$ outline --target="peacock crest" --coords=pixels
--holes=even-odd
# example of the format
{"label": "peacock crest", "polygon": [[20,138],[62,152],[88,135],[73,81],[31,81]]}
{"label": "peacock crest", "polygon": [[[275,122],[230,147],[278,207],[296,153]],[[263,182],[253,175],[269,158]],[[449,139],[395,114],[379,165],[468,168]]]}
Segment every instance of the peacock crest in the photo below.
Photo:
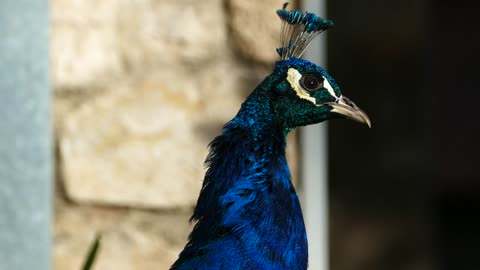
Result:
{"label": "peacock crest", "polygon": [[289,11],[287,10],[288,2],[283,5],[283,9],[277,10],[278,15],[282,21],[280,41],[280,47],[276,49],[282,60],[285,60],[294,57],[300,58],[311,42],[314,38],[324,31],[334,26],[332,21],[319,17],[312,13],[306,12],[302,12],[298,10]]}

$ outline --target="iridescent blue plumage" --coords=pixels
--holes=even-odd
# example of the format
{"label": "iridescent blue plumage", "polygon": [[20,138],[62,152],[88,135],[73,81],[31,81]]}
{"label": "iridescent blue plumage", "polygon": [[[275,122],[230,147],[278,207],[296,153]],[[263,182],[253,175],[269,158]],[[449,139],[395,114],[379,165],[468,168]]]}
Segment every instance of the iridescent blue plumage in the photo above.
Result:
{"label": "iridescent blue plumage", "polygon": [[273,87],[277,79],[285,73],[282,67],[258,86],[244,103],[236,117],[225,125],[222,135],[216,138],[210,145],[210,154],[207,159],[208,170],[205,177],[201,193],[192,219],[197,220],[189,242],[173,269],[306,269],[307,261],[307,245],[304,225],[298,197],[290,180],[290,175],[285,157],[286,136],[287,128],[276,119]]}
{"label": "iridescent blue plumage", "polygon": [[[206,163],[208,168],[192,219],[196,223],[186,246],[171,269],[209,269],[244,270],[249,269],[306,270],[308,263],[308,253],[306,233],[299,199],[291,182],[289,169],[285,157],[286,137],[289,131],[299,126],[312,124],[335,118],[347,117],[369,124],[368,118],[358,107],[343,96],[333,78],[323,68],[290,54],[289,58],[277,62],[273,71],[250,95],[242,105],[237,115],[223,127],[223,133],[212,141]],[[292,20],[303,22],[308,19],[298,19],[296,13],[291,13]]]}

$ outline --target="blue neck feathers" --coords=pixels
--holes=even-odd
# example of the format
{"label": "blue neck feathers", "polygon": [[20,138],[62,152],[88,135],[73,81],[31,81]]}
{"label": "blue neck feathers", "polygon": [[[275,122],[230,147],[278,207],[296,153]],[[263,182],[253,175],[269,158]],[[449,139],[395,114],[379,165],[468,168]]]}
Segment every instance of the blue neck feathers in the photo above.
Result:
{"label": "blue neck feathers", "polygon": [[306,269],[308,256],[306,234],[301,210],[298,198],[290,179],[290,174],[285,157],[286,135],[287,131],[280,125],[274,122],[270,95],[268,89],[270,85],[268,80],[261,83],[245,102],[236,117],[226,124],[221,135],[214,139],[210,145],[210,152],[206,162],[208,168],[192,219],[197,222],[187,245],[171,269]]}

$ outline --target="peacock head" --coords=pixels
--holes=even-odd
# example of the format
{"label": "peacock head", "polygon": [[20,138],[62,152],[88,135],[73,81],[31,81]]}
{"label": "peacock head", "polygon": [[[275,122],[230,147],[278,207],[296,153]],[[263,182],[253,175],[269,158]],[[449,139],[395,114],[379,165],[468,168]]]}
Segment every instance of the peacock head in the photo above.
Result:
{"label": "peacock head", "polygon": [[309,61],[300,58],[303,53],[315,36],[332,27],[333,23],[329,20],[321,18],[312,13],[296,11],[287,11],[285,4],[283,9],[276,11],[282,21],[281,47],[276,50],[283,60],[278,61],[273,72],[270,77],[274,110],[276,119],[282,123],[287,130],[300,126],[312,124],[335,118],[347,118],[372,126],[368,115],[341,93],[339,86],[328,72],[319,66]]}

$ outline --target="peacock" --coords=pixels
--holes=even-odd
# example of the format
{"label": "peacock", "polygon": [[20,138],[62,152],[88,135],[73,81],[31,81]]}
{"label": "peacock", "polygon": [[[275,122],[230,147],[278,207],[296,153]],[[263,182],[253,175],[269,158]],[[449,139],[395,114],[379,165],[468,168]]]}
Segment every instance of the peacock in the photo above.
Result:
{"label": "peacock", "polygon": [[298,127],[338,118],[349,118],[370,126],[370,121],[368,115],[342,94],[339,87],[332,77],[320,66],[300,58],[314,37],[333,26],[332,21],[318,17],[312,13],[295,10],[288,12],[286,3],[277,13],[282,22],[280,47],[277,51],[281,58],[276,64],[272,73],[263,80],[245,100],[236,116],[224,125],[222,133],[209,144],[209,153],[205,162],[207,169],[195,209],[190,221],[196,222],[185,247],[170,269],[223,269],[228,270],[245,269],[307,269],[308,261],[307,237],[299,199],[293,185],[285,156],[286,137],[289,132]]}

